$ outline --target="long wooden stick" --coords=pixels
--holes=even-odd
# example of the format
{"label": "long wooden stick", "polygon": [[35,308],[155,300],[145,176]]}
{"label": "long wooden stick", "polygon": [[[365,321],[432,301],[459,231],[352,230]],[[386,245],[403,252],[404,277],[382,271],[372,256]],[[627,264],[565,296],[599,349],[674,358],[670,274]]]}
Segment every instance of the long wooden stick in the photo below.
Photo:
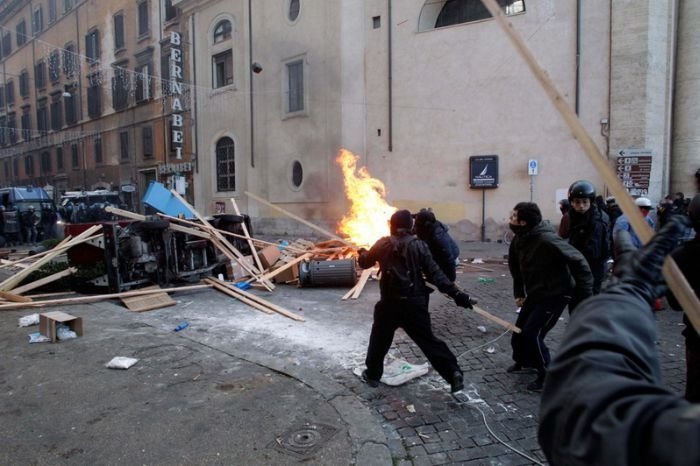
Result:
{"label": "long wooden stick", "polygon": [[364,269],[361,274],[360,278],[350,298],[354,300],[358,299],[366,284],[373,270],[371,269]]}
{"label": "long wooden stick", "polygon": [[[127,218],[140,221],[145,221],[147,220],[146,216],[121,209],[109,206],[105,207],[105,211]],[[184,233],[204,239],[209,239],[210,235],[199,230],[188,228],[170,223],[169,228],[175,231]]]}
{"label": "long wooden stick", "polygon": [[294,320],[303,322],[306,320],[300,316],[277,305],[255,295],[242,290],[218,279],[212,277],[205,280],[209,281],[213,281],[225,286],[235,293],[243,296],[285,316]]}
{"label": "long wooden stick", "polygon": [[[241,226],[245,236],[248,244],[258,268],[262,273],[265,269],[262,264],[252,240],[247,228],[245,221],[241,221]],[[237,204],[234,198],[229,198],[237,215],[241,216],[241,214]]]}
{"label": "long wooden stick", "polygon": [[70,275],[76,272],[78,268],[70,267],[64,270],[40,279],[27,284],[16,288],[11,291],[18,295],[26,292],[40,287],[46,284],[53,282],[62,278]]}
{"label": "long wooden stick", "polygon": [[6,300],[18,303],[24,303],[33,302],[32,298],[21,296],[17,294],[4,291],[0,291],[0,297]]}
{"label": "long wooden stick", "polygon": [[498,324],[515,333],[521,333],[521,329],[510,323],[490,313],[475,305],[474,305],[472,310],[478,314]]}
{"label": "long wooden stick", "polygon": [[[278,268],[264,275],[263,278],[267,279],[271,279],[278,275],[282,272],[286,270],[296,264],[312,257],[312,253],[307,253],[298,257]],[[252,279],[248,280],[249,283]]]}
{"label": "long wooden stick", "polygon": [[12,261],[3,261],[0,267],[1,268],[16,266],[21,263],[28,261],[34,260],[56,251],[65,249],[65,244],[69,242],[73,237],[69,235],[63,240],[51,249],[32,255],[28,255],[19,259]]}
{"label": "long wooden stick", "polygon": [[[627,191],[618,178],[604,155],[599,150],[576,114],[572,110],[547,73],[537,62],[533,54],[511,24],[507,21],[496,0],[481,0],[505,33],[539,82],[554,105],[567,124],[586,154],[617,200],[623,212],[628,218],[635,232],[643,243],[649,242],[654,232],[644,219],[640,211]],[[667,283],[683,308],[696,331],[700,332],[700,301],[673,259],[669,254],[663,268],[663,273]]]}
{"label": "long wooden stick", "polygon": [[34,301],[30,303],[17,303],[0,305],[0,311],[13,310],[28,308],[84,303],[96,302],[108,299],[145,295],[164,292],[170,293],[175,292],[201,289],[206,288],[211,288],[212,284],[200,284],[187,286],[162,289],[139,290],[108,294],[87,296],[43,301]]}
{"label": "long wooden stick", "polygon": [[351,247],[356,248],[357,246],[333,234],[322,228],[317,226],[312,223],[305,220],[259,197],[252,193],[246,191],[245,194],[259,202],[277,211],[294,219],[320,233],[324,235],[333,239],[341,242],[347,246]]}
{"label": "long wooden stick", "polygon": [[239,295],[235,293],[228,287],[209,279],[204,279],[209,283],[211,283],[213,287],[222,292],[250,306],[267,314],[273,314],[273,311],[249,299],[244,296]]}

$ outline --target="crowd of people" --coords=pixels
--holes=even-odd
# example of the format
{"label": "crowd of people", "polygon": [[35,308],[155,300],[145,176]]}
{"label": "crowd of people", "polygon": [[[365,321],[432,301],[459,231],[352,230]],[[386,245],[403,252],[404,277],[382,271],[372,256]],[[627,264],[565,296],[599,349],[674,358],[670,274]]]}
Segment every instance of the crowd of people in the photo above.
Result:
{"label": "crowd of people", "polygon": [[12,245],[16,245],[25,244],[34,245],[46,239],[53,239],[57,237],[56,224],[59,217],[56,211],[50,203],[42,203],[39,212],[33,205],[29,205],[25,210],[21,211],[11,204],[8,206],[0,205],[0,241],[3,246],[7,244]]}
{"label": "crowd of people", "polygon": [[[513,293],[519,312],[516,324],[522,331],[511,336],[513,364],[505,370],[510,373],[531,372],[537,375],[525,388],[542,393],[538,439],[550,463],[559,465],[618,464],[700,464],[700,407],[693,404],[700,402],[700,335],[684,314],[687,378],[685,399],[662,386],[653,305],[664,295],[673,309],[682,310],[676,297],[669,292],[661,270],[668,255],[672,256],[697,296],[700,290],[700,193],[689,200],[680,192],[668,197],[658,206],[654,221],[651,201],[645,197],[635,198],[635,204],[655,235],[645,246],[613,198],[604,199],[590,182],[581,179],[570,185],[567,198],[558,203],[563,217],[557,232],[544,221],[537,203],[518,202],[510,213],[509,226],[515,235],[509,246],[508,264],[513,280]],[[455,263],[460,251],[432,211],[424,209],[414,215],[405,210],[396,212],[390,219],[390,235],[379,240],[368,250],[360,249],[358,261],[364,269],[381,264],[380,299],[375,307],[363,381],[376,388],[382,375],[383,363],[397,328],[402,327],[455,392],[463,389],[463,374],[452,351],[432,332],[428,310],[429,282],[453,298],[458,305],[469,308],[474,302],[455,285]],[[553,359],[544,340],[567,306],[571,316],[563,341]],[[614,261],[613,275],[609,275],[606,264]],[[694,175],[700,192],[700,169]]]}

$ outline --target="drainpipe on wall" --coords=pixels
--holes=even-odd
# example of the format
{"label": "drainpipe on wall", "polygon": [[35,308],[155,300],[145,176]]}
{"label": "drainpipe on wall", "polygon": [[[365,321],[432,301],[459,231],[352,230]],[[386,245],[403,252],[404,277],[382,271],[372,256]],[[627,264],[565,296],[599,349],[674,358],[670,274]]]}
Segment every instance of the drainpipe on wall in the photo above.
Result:
{"label": "drainpipe on wall", "polygon": [[580,85],[580,74],[581,52],[581,27],[582,5],[582,0],[577,0],[576,27],[576,61],[575,84],[575,112],[577,116],[579,115]]}
{"label": "drainpipe on wall", "polygon": [[251,167],[255,168],[255,144],[254,133],[255,135],[254,126],[254,92],[253,75],[252,64],[253,56],[252,58],[253,48],[252,17],[252,0],[248,0],[248,16],[249,38],[249,58],[248,62],[249,78],[250,104],[249,119],[250,117],[250,159]]}
{"label": "drainpipe on wall", "polygon": [[668,140],[665,148],[666,156],[662,159],[665,161],[663,170],[665,175],[662,184],[665,192],[671,192],[672,181],[671,174],[671,161],[673,154],[673,144],[675,116],[675,107],[676,83],[678,56],[679,28],[680,20],[679,18],[680,0],[673,1],[673,16],[672,20],[673,28],[670,58],[672,61],[669,65],[671,76],[669,76],[669,84],[670,90],[669,94],[670,104],[670,109],[667,122]]}
{"label": "drainpipe on wall", "polygon": [[387,21],[388,35],[388,151],[392,153],[393,147],[393,106],[392,83],[393,76],[392,75],[392,0],[388,0],[388,17]]}
{"label": "drainpipe on wall", "polygon": [[195,173],[199,174],[198,155],[199,151],[198,138],[198,116],[197,83],[196,50],[195,12],[193,12],[191,16],[191,46],[192,60],[191,58],[193,77],[193,86],[194,92],[192,93],[193,97],[193,109],[194,113],[193,117],[194,123],[194,159]]}

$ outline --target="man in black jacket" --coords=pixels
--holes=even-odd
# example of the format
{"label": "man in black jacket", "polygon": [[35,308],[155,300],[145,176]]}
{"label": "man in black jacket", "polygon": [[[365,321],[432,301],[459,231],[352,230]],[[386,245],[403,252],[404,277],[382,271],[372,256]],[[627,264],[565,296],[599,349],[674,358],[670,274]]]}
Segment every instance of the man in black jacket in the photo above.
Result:
{"label": "man in black jacket", "polygon": [[616,270],[619,281],[580,305],[572,317],[557,354],[550,366],[540,405],[539,443],[551,465],[700,465],[700,406],[692,404],[662,386],[662,377],[656,341],[656,323],[650,304],[666,290],[661,271],[666,255],[675,247],[687,221],[684,216],[676,216],[645,246],[637,251],[631,246],[628,232],[619,232],[616,237],[616,252],[624,245]]}
{"label": "man in black jacket", "polygon": [[448,227],[436,219],[435,215],[432,211],[425,209],[421,209],[418,213],[414,215],[415,221],[415,230],[417,237],[424,241],[428,246],[433,258],[448,279],[452,281],[456,281],[456,267],[460,251],[458,246],[448,233]]}
{"label": "man in black jacket", "polygon": [[537,372],[537,378],[526,386],[528,390],[537,391],[542,389],[546,369],[550,361],[549,351],[544,342],[545,336],[555,325],[564,309],[575,295],[581,301],[592,294],[593,278],[586,260],[581,253],[559,236],[547,225],[543,223],[541,213],[536,203],[522,202],[516,205],[511,215],[509,225],[515,236],[509,248],[508,263],[513,280],[515,302],[521,309],[515,325],[521,329],[521,333],[513,333],[511,340],[514,364],[506,370],[510,372],[520,372],[528,368],[533,369]]}
{"label": "man in black jacket", "polygon": [[454,355],[443,341],[437,338],[432,331],[428,306],[430,289],[425,284],[423,274],[442,292],[447,293],[461,307],[472,308],[469,296],[457,288],[454,283],[447,279],[433,259],[426,244],[411,235],[412,217],[408,210],[398,210],[390,219],[390,236],[379,239],[368,251],[363,249],[359,251],[358,263],[363,268],[371,268],[379,261],[381,271],[380,288],[380,299],[375,306],[373,322],[366,360],[366,369],[361,376],[369,386],[376,387],[383,373],[383,361],[391,346],[396,329],[401,327],[423,352],[436,370],[451,386],[451,392],[463,389],[463,375]]}

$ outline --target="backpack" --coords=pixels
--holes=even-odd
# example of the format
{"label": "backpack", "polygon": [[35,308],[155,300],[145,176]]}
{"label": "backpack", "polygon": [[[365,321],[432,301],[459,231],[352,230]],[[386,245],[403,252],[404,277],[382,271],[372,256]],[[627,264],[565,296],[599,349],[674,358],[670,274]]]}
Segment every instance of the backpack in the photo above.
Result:
{"label": "backpack", "polygon": [[391,244],[387,259],[383,265],[382,273],[383,277],[382,282],[382,292],[388,297],[395,298],[413,296],[415,290],[414,275],[412,270],[408,265],[408,261],[406,255],[406,250],[409,243],[416,238],[408,236],[407,239],[399,239],[393,237],[389,237]]}

